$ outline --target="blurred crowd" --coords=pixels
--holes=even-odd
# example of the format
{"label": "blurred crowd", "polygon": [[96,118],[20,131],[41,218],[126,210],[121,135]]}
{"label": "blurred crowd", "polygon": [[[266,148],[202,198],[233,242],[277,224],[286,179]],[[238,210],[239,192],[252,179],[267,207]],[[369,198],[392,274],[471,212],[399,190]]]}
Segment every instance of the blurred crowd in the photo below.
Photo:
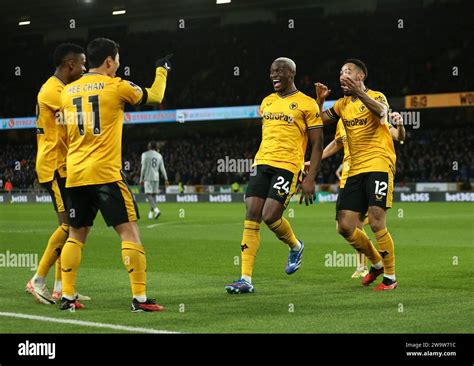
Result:
{"label": "blurred crowd", "polygon": [[[409,130],[405,144],[396,143],[397,155],[397,173],[395,177],[395,183],[426,182],[466,182],[474,177],[474,163],[473,138],[469,128]],[[163,156],[170,184],[202,184],[206,185],[219,184],[227,185],[236,182],[244,184],[248,181],[249,172],[228,172],[233,169],[227,164],[225,172],[219,172],[219,162],[230,162],[230,159],[247,159],[251,162],[259,146],[260,136],[256,135],[239,135],[215,136],[205,135],[193,138],[170,139],[161,143],[160,152]],[[15,188],[39,188],[35,176],[35,145],[5,145],[0,150],[0,183],[3,187],[8,180]],[[123,147],[123,169],[129,184],[139,185],[141,153],[147,149],[147,140],[131,141],[126,140]],[[317,178],[318,183],[337,183],[335,172],[342,160],[342,152],[322,162],[320,172]],[[325,138],[325,145],[333,138],[333,133],[327,131]]]}
{"label": "blurred crowd", "polygon": [[[189,27],[184,30],[131,33],[114,37],[121,45],[121,69],[118,74],[144,86],[150,86],[154,76],[153,64],[156,58],[170,52],[175,55],[164,102],[160,107],[165,109],[258,104],[264,96],[270,92],[269,69],[272,60],[280,56],[292,57],[297,65],[296,84],[300,90],[314,96],[313,83],[320,80],[332,89],[334,98],[340,97],[339,70],[344,60],[352,56],[366,61],[369,72],[367,86],[393,97],[409,94],[457,91],[468,91],[473,69],[463,55],[469,55],[473,39],[461,35],[469,33],[472,22],[461,20],[468,15],[460,13],[448,3],[435,4],[423,8],[423,18],[409,7],[392,12],[357,13],[321,15],[316,12],[294,19],[294,28],[288,28],[288,16],[273,22],[260,22],[238,25]],[[33,116],[35,111],[36,95],[41,85],[53,73],[52,56],[56,43],[45,42],[41,35],[25,38],[19,37],[5,40],[8,57],[0,58],[0,117]],[[83,46],[88,42],[83,39],[69,39]],[[126,76],[122,75],[126,67],[131,73]],[[140,106],[142,110],[156,107]]]}

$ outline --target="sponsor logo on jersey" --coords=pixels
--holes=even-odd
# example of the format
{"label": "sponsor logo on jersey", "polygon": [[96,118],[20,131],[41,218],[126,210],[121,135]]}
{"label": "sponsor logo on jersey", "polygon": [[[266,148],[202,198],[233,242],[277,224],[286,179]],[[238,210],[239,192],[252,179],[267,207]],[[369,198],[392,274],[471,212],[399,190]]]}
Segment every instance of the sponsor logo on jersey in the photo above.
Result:
{"label": "sponsor logo on jersey", "polygon": [[134,87],[137,95],[141,93],[142,91],[142,89],[137,85],[130,81],[127,82],[130,84],[131,87],[132,85],[133,89]]}
{"label": "sponsor logo on jersey", "polygon": [[269,112],[265,112],[262,116],[265,120],[282,120],[289,123],[293,123],[294,122],[294,118],[293,115],[286,115],[286,114],[282,112],[276,113]]}
{"label": "sponsor logo on jersey", "polygon": [[366,126],[368,122],[368,119],[366,118],[355,118],[351,120],[349,120],[343,119],[343,122],[346,127],[362,126]]}

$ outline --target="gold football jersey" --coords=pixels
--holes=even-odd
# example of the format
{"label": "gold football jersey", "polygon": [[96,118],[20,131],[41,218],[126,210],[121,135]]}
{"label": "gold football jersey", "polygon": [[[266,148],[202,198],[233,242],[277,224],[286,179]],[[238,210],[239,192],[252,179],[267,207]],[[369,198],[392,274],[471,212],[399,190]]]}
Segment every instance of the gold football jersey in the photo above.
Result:
{"label": "gold football jersey", "polygon": [[[373,172],[378,171],[395,173],[396,155],[394,145],[389,129],[389,124],[386,120],[383,124],[358,98],[350,96],[346,96],[338,99],[332,108],[328,110],[328,115],[334,119],[338,118],[342,119],[347,137],[348,144],[351,157],[351,163],[349,176],[353,176],[365,172]],[[379,92],[368,89],[367,93],[370,97],[384,104],[388,107],[389,106],[385,96]]]}
{"label": "gold football jersey", "polygon": [[66,159],[67,149],[65,139],[66,131],[59,118],[60,102],[61,93],[64,87],[64,83],[60,79],[55,76],[51,76],[42,86],[37,97],[37,119],[36,123],[37,145],[36,170],[39,182],[42,183],[53,181],[55,170],[59,170],[60,176],[66,177]]}
{"label": "gold football jersey", "polygon": [[262,140],[258,151],[255,158],[255,165],[268,165],[290,171],[296,174],[302,169],[308,140],[308,130],[316,128],[322,128],[323,124],[320,114],[319,108],[315,100],[299,91],[283,97],[275,93],[272,94],[263,99],[260,109],[263,122],[262,133]]}
{"label": "gold football jersey", "polygon": [[67,129],[68,146],[66,187],[70,187],[110,183],[122,180],[121,172],[122,162],[122,128],[125,102],[134,105],[139,103],[144,95],[140,87],[129,81],[116,77],[111,77],[97,73],[87,73],[78,80],[66,86],[61,95],[61,105],[63,116]]}

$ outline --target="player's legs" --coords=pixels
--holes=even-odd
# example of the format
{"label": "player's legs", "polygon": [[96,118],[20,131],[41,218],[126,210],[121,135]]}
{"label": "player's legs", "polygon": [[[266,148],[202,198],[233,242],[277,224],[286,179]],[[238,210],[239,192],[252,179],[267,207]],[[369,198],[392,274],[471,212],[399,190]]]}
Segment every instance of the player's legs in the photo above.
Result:
{"label": "player's legs", "polygon": [[83,227],[71,227],[69,237],[63,249],[61,262],[62,266],[63,288],[63,297],[72,300],[75,298],[76,292],[75,288],[76,284],[77,273],[80,265],[82,254],[82,250],[87,238],[90,228],[88,225]]}
{"label": "player's legs", "polygon": [[392,203],[393,187],[393,174],[385,172],[373,172],[368,175],[366,187],[366,192],[368,199],[369,209],[368,207],[369,223],[375,236],[379,251],[383,259],[384,269],[384,277],[382,283],[377,286],[374,290],[390,290],[394,289],[398,286],[395,275],[395,261],[394,242],[386,226],[386,210],[391,207]]}
{"label": "player's legs", "polygon": [[369,206],[369,220],[371,228],[373,232],[381,255],[383,259],[384,269],[384,277],[382,285],[389,286],[395,288],[397,285],[395,273],[395,261],[394,242],[386,226],[386,214],[384,209],[376,206]]}
{"label": "player's legs", "polygon": [[94,196],[94,200],[97,204],[107,225],[112,226],[119,235],[121,239],[121,250],[123,263],[128,273],[133,297],[132,302],[132,311],[160,311],[165,309],[161,306],[156,304],[155,299],[148,299],[146,293],[146,287],[147,279],[146,274],[147,264],[145,250],[141,242],[137,221],[139,218],[138,208],[131,192],[125,180],[102,185],[95,188]]}
{"label": "player's legs", "polygon": [[267,198],[267,199],[263,208],[263,220],[270,230],[274,232],[278,239],[284,243],[289,246],[290,250],[299,250],[301,246],[296,237],[293,231],[289,222],[282,216],[285,208],[281,203],[271,198]]}
{"label": "player's legs", "polygon": [[144,188],[147,199],[150,205],[150,210],[149,212],[148,219],[156,219],[159,217],[161,213],[159,209],[156,204],[155,195],[159,193],[159,182],[157,181],[145,181],[144,184]]}
{"label": "player's legs", "polygon": [[226,291],[230,294],[237,294],[254,292],[254,288],[252,284],[252,276],[256,257],[260,244],[260,225],[262,218],[262,213],[265,200],[264,198],[255,196],[245,198],[246,210],[246,214],[241,243],[241,276],[239,280],[225,286]]}
{"label": "player's legs", "polygon": [[252,277],[256,256],[260,246],[260,227],[263,209],[270,185],[271,181],[271,176],[267,171],[267,166],[259,165],[256,169],[256,174],[250,176],[249,182],[247,187],[245,203],[246,205],[246,212],[241,243],[241,278],[233,283],[229,284],[224,287],[229,294],[244,293],[249,293],[255,291],[252,282]]}
{"label": "player's legs", "polygon": [[[58,211],[58,215],[59,225],[64,227],[65,226],[69,227],[69,222],[67,212],[67,206],[66,208],[67,201],[66,197],[67,193],[65,186],[66,182],[66,178],[61,177],[57,171],[56,173],[56,179],[58,183],[59,192],[63,200],[64,210]],[[62,281],[61,260],[60,252],[55,264],[55,278],[53,292],[53,299],[60,299],[62,291]]]}
{"label": "player's legs", "polygon": [[[27,284],[26,291],[32,294],[39,303],[50,304],[54,304],[55,300],[47,288],[45,283],[45,279],[50,269],[54,263],[59,261],[61,251],[67,239],[69,232],[69,227],[63,198],[64,196],[61,187],[62,182],[59,181],[60,177],[56,177],[50,182],[43,184],[43,187],[47,189],[52,199],[53,205],[58,217],[58,226],[49,238],[47,245],[39,263],[38,268],[34,276]],[[61,271],[56,268],[55,283],[55,288],[60,285],[60,278]]]}
{"label": "player's legs", "polygon": [[[368,274],[367,261],[365,254],[358,252],[356,254],[356,269],[354,273],[353,273],[351,277],[354,278],[362,278],[364,277]],[[359,214],[359,221],[357,224],[357,228],[364,232],[365,232],[364,228],[365,214],[361,214],[360,216]]]}
{"label": "player's legs", "polygon": [[[61,262],[61,258],[60,253],[55,263],[55,277],[52,297],[56,300],[60,299],[62,290],[62,281]],[[69,223],[66,211],[58,212],[58,220],[59,226],[63,227],[67,226],[69,232]],[[66,237],[64,244],[67,239]]]}
{"label": "player's legs", "polygon": [[296,189],[299,177],[298,174],[282,169],[272,168],[271,171],[272,177],[268,194],[263,210],[263,220],[272,232],[273,231],[279,240],[288,245],[290,252],[285,270],[287,274],[291,274],[297,271],[301,265],[301,261],[304,248],[304,244],[297,239],[288,220],[282,216],[284,211]]}
{"label": "player's legs", "polygon": [[260,246],[260,226],[262,219],[262,213],[265,202],[265,199],[260,197],[253,196],[251,197],[247,197],[245,201],[246,207],[246,214],[243,233],[241,243],[241,278],[250,283],[252,282],[251,276],[252,277],[256,256]]}
{"label": "player's legs", "polygon": [[61,310],[67,310],[73,308],[80,308],[83,306],[77,300],[76,284],[77,276],[81,261],[83,248],[89,232],[97,213],[97,208],[94,203],[89,186],[67,188],[66,201],[67,199],[68,216],[70,227],[70,233],[61,253],[62,289]]}
{"label": "player's legs", "polygon": [[365,173],[349,177],[346,182],[341,198],[338,214],[338,233],[345,238],[354,249],[361,253],[365,254],[372,264],[375,269],[383,269],[382,258],[373,245],[365,232],[358,228],[360,224],[360,214],[367,212],[367,200],[365,187],[367,178]]}

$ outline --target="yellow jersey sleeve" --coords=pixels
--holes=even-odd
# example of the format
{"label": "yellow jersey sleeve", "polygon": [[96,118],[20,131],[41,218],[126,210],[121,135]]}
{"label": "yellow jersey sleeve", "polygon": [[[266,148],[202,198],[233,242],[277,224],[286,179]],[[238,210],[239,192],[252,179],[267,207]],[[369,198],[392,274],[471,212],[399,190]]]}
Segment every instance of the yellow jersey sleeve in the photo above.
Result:
{"label": "yellow jersey sleeve", "polygon": [[377,101],[380,102],[389,108],[389,104],[387,100],[387,99],[383,93],[376,91],[375,90],[373,98]]}
{"label": "yellow jersey sleeve", "polygon": [[132,105],[135,105],[140,103],[143,97],[143,92],[142,88],[130,81],[118,78],[117,86],[117,90],[119,98],[124,102],[128,103]]}
{"label": "yellow jersey sleeve", "polygon": [[333,106],[329,109],[327,111],[328,116],[333,120],[337,120],[338,119],[342,116],[341,105],[343,98],[341,98],[337,100]]}
{"label": "yellow jersey sleeve", "polygon": [[60,108],[60,94],[65,85],[57,78],[52,76],[44,83],[37,96],[37,119],[36,123],[37,141],[36,170],[39,182],[44,183],[53,180],[55,170],[63,166],[60,162],[64,156],[62,147],[60,145],[60,129],[62,126],[57,125],[58,112]]}
{"label": "yellow jersey sleeve", "polygon": [[307,127],[308,130],[316,128],[319,128],[323,127],[323,122],[320,113],[319,107],[314,99],[311,98],[310,102],[308,103],[308,107],[304,110],[304,114]]}

